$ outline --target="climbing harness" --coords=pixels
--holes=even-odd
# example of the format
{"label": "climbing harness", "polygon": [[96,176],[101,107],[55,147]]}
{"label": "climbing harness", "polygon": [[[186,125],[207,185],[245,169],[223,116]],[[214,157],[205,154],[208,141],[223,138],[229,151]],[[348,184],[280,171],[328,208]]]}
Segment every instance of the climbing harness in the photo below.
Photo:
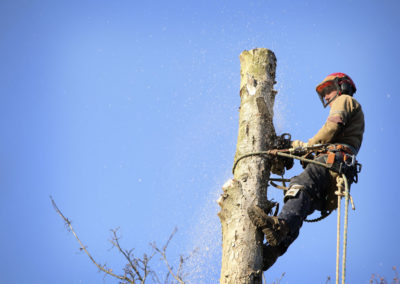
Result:
{"label": "climbing harness", "polygon": [[[270,185],[271,185],[276,188],[283,190],[285,190],[285,191],[289,189],[288,186],[287,188],[285,182],[290,182],[290,179],[286,179],[282,177],[283,178],[270,178],[269,181]],[[273,182],[277,181],[282,182],[282,186],[280,186]]]}
{"label": "climbing harness", "polygon": [[[341,278],[341,283],[345,284],[346,266],[347,240],[348,222],[348,206],[350,200],[353,210],[355,210],[353,199],[350,194],[349,183],[348,178],[351,178],[350,182],[358,183],[358,174],[363,166],[357,162],[353,150],[345,145],[326,144],[309,147],[292,149],[275,149],[266,151],[262,151],[250,153],[240,156],[235,162],[232,171],[234,172],[238,162],[244,158],[254,156],[262,156],[266,157],[273,156],[279,156],[288,159],[295,159],[300,160],[304,168],[309,163],[315,164],[326,168],[339,174],[336,178],[336,183],[337,191],[334,192],[337,197],[337,242],[336,265],[336,284],[340,283],[339,282],[340,239],[341,217],[341,198],[345,196],[345,214],[344,219],[343,234]],[[269,178],[269,184],[277,188],[285,191],[289,190],[285,183],[290,181],[290,179],[285,179],[282,172],[282,178]],[[321,212],[321,216],[315,219],[305,220],[305,222],[317,222],[329,216],[333,210]],[[313,160],[313,157],[321,154],[327,155],[325,163]],[[335,162],[336,152],[341,152],[344,160],[339,163]],[[279,203],[273,202],[276,208],[274,216],[278,215]],[[285,163],[286,169],[290,169],[292,165],[287,159]],[[274,182],[283,182],[281,187]],[[290,138],[289,134],[282,134],[281,139],[286,135]]]}
{"label": "climbing harness", "polygon": [[[285,149],[275,149],[250,153],[240,156],[235,162],[232,170],[233,174],[239,161],[247,157],[256,156],[262,156],[266,157],[275,156],[283,157],[286,160],[284,164],[286,169],[290,169],[293,164],[287,161],[289,159],[293,160],[294,159],[300,160],[304,168],[309,163],[315,164],[324,167],[337,173],[340,175],[344,174],[352,178],[351,182],[358,183],[358,173],[361,171],[362,165],[357,162],[352,150],[348,147],[343,145],[329,144],[320,144],[309,147]],[[275,181],[285,182],[289,182],[290,180],[282,178],[283,179],[269,179],[269,184],[279,189],[286,191],[290,189],[284,185],[280,186],[275,183]],[[314,223],[322,220],[329,216],[333,210],[322,211],[320,217],[313,219],[306,219],[305,222]],[[285,133],[281,136],[277,136],[281,139],[278,141],[286,141],[279,144],[281,145],[288,145],[287,139],[290,141],[290,134]],[[308,156],[312,158],[321,154],[327,155],[326,163],[321,162],[308,158]],[[335,162],[335,153],[340,151],[343,155],[343,161],[339,163]]]}

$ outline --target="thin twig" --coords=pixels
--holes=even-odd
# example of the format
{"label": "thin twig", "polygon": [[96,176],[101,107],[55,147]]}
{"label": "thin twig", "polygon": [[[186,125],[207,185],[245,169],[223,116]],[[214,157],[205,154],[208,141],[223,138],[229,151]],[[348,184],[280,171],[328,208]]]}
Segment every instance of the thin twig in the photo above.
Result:
{"label": "thin twig", "polygon": [[157,247],[155,243],[152,243],[151,245],[162,257],[166,266],[167,266],[169,273],[170,274],[181,284],[185,284],[185,283],[177,273],[176,275],[173,271],[173,269],[170,265],[167,259],[166,255],[166,251],[169,244],[174,235],[177,231],[177,228],[175,228],[173,232],[171,234],[165,245],[164,245],[162,250],[161,250]]}
{"label": "thin twig", "polygon": [[[129,264],[131,268],[135,271],[136,275],[139,278],[137,279],[143,283],[144,283],[143,279],[138,269],[137,270],[137,265],[136,265],[132,262],[131,255],[133,250],[128,251],[128,252],[122,249],[119,243],[119,238],[117,234],[118,228],[117,229],[111,230],[113,234],[113,238],[109,241],[113,244],[113,246],[117,248],[121,254],[125,257]],[[133,259],[136,260],[136,258]]]}
{"label": "thin twig", "polygon": [[189,273],[183,273],[183,267],[187,260],[189,260],[194,254],[198,252],[199,248],[197,247],[195,248],[194,248],[192,252],[188,255],[186,257],[182,255],[180,257],[180,262],[179,267],[177,271],[177,275],[180,279],[184,279],[188,274]]}
{"label": "thin twig", "polygon": [[135,283],[125,276],[121,276],[113,273],[111,269],[107,269],[105,265],[103,266],[97,263],[88,251],[86,247],[81,241],[74,230],[71,224],[70,220],[65,217],[57,206],[55,202],[51,196],[50,197],[53,206],[55,210],[61,217],[65,222],[68,227],[77,240],[80,246],[80,249],[84,251],[88,256],[93,263],[98,267],[98,269],[109,275],[121,280],[126,281],[130,283]]}
{"label": "thin twig", "polygon": [[327,280],[325,284],[327,284],[331,282],[331,277],[329,276],[328,275]]}
{"label": "thin twig", "polygon": [[280,278],[276,284],[279,284],[285,275],[285,272],[283,272]]}

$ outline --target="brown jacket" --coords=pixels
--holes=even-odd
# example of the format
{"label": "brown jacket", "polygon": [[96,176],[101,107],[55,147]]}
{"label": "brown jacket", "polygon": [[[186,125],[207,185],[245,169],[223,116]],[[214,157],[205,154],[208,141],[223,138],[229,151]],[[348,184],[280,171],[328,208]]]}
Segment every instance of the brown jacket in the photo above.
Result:
{"label": "brown jacket", "polygon": [[343,94],[336,98],[332,103],[330,112],[326,122],[316,135],[308,140],[308,145],[332,143],[351,145],[357,153],[361,147],[365,125],[363,112],[360,104],[351,96]]}

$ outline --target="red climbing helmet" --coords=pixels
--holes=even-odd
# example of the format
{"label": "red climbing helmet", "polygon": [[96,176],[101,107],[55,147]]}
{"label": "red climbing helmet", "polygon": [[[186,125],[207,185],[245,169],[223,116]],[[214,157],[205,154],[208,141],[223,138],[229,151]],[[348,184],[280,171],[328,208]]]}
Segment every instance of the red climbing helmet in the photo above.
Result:
{"label": "red climbing helmet", "polygon": [[[332,73],[325,78],[318,86],[317,84],[316,90],[319,96],[324,107],[325,107],[340,95],[345,94],[352,96],[356,91],[356,87],[353,81],[349,76],[344,73]],[[325,101],[325,95],[335,90],[337,91],[337,95],[328,101]]]}

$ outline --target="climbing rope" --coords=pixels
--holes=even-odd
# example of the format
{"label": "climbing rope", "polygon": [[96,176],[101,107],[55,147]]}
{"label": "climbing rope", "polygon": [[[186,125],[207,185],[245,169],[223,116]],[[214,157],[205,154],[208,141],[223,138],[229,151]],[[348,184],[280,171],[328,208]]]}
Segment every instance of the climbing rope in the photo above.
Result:
{"label": "climbing rope", "polygon": [[349,195],[349,190],[348,186],[347,179],[344,175],[343,177],[345,185],[345,216],[344,225],[343,242],[343,246],[342,265],[342,284],[345,284],[346,264],[346,260],[347,244],[347,240],[348,220],[348,215]]}
{"label": "climbing rope", "polygon": [[[335,193],[338,197],[338,206],[337,211],[338,209],[337,222],[337,237],[336,272],[336,284],[339,284],[339,270],[340,248],[340,244],[341,210],[341,197],[345,196],[345,211],[343,233],[343,241],[342,264],[342,276],[341,274],[342,282],[340,283],[344,284],[345,283],[346,267],[347,242],[348,220],[348,211],[349,199],[352,205],[352,209],[355,210],[354,203],[349,191],[349,185],[346,177],[343,173],[342,176],[338,176],[336,180],[338,189]],[[343,186],[345,190],[343,191]]]}
{"label": "climbing rope", "polygon": [[270,152],[268,151],[262,151],[258,152],[254,152],[246,154],[243,155],[238,158],[234,163],[232,170],[232,174],[236,173],[235,172],[235,169],[239,161],[247,157],[256,156],[266,156],[270,155]]}
{"label": "climbing rope", "polygon": [[343,184],[343,180],[339,175],[337,178],[337,185],[338,191],[335,192],[337,196],[337,207],[338,212],[337,217],[337,234],[336,253],[336,284],[338,284],[339,278],[339,270],[340,250],[340,230],[341,224],[340,226],[341,218],[341,201]]}
{"label": "climbing rope", "polygon": [[286,149],[284,150],[273,150],[254,152],[250,153],[239,156],[234,163],[232,170],[233,175],[234,173],[237,165],[242,159],[253,156],[265,156],[276,155],[284,157],[291,158],[299,160],[303,162],[316,164],[324,167],[330,169],[332,169],[332,165],[328,165],[325,163],[320,162],[303,157],[295,155],[288,153],[284,153],[290,151]]}

